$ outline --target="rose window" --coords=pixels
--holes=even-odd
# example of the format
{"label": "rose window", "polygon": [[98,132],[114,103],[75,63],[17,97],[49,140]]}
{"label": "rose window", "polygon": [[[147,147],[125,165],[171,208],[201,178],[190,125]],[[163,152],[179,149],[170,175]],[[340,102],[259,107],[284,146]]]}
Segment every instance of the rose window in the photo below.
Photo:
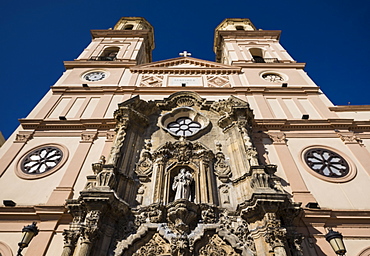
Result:
{"label": "rose window", "polygon": [[336,178],[343,177],[349,173],[349,165],[343,157],[336,153],[330,150],[326,149],[314,148],[316,149],[311,149],[306,152],[304,157],[306,163],[311,169],[317,173],[327,177]]}
{"label": "rose window", "polygon": [[29,174],[39,174],[44,173],[52,169],[59,164],[63,157],[63,153],[59,148],[51,146],[46,146],[41,148],[34,150],[25,156],[21,163],[21,168],[24,173]]}
{"label": "rose window", "polygon": [[201,127],[200,123],[196,122],[191,119],[187,117],[180,117],[182,118],[178,118],[175,122],[172,122],[167,125],[167,129],[172,133],[178,136],[190,136],[194,134],[200,130],[202,128]]}

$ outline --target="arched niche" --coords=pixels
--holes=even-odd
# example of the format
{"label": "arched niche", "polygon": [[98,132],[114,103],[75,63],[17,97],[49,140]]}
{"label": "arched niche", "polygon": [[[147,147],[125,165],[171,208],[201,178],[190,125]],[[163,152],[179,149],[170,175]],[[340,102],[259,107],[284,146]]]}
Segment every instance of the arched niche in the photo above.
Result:
{"label": "arched niche", "polygon": [[[167,204],[176,200],[177,199],[187,199],[192,202],[195,202],[197,197],[196,194],[196,184],[199,182],[197,178],[199,173],[197,166],[191,163],[186,165],[177,163],[172,166],[170,166],[166,172],[166,184],[168,184],[168,188],[165,192],[165,203]],[[181,189],[179,185],[175,189],[174,186],[176,182],[175,179],[181,175],[181,170],[185,170],[183,176],[185,176],[185,179],[189,181],[190,180],[186,177],[191,174],[191,180],[189,186],[189,194],[188,198],[176,198],[177,191]],[[179,181],[177,181],[177,184],[182,183]]]}
{"label": "arched niche", "polygon": [[213,169],[214,153],[202,144],[198,142],[193,143],[185,140],[180,140],[175,142],[168,142],[161,146],[153,153],[154,161],[152,177],[153,185],[153,202],[167,204],[173,201],[175,197],[172,187],[175,178],[179,173],[182,167],[183,168],[187,169],[191,174],[193,178],[193,187],[191,191],[192,194],[190,200],[196,204],[201,203],[216,205],[218,204],[218,196],[215,175]]}

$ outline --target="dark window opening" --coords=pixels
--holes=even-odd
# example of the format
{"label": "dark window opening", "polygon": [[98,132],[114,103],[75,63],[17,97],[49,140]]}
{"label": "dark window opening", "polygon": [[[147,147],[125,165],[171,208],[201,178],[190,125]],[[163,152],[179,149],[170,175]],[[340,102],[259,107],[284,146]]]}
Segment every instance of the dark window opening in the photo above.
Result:
{"label": "dark window opening", "polygon": [[242,26],[235,26],[236,30],[244,30],[244,27]]}
{"label": "dark window opening", "polygon": [[123,29],[124,30],[133,30],[134,25],[128,24],[130,25],[125,25]]}

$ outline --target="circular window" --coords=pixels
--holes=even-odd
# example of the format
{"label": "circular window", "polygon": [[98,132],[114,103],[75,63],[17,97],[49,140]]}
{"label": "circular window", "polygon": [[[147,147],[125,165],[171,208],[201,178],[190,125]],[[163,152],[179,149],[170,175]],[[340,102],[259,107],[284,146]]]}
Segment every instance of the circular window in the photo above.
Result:
{"label": "circular window", "polygon": [[160,125],[162,128],[173,136],[178,137],[184,137],[191,138],[189,137],[200,135],[202,130],[208,127],[210,122],[208,118],[194,109],[190,107],[181,107],[175,109],[172,111],[163,115],[160,119]]}
{"label": "circular window", "polygon": [[104,80],[102,79],[106,78],[107,74],[105,72],[99,71],[92,71],[94,72],[90,72],[83,75],[83,79],[87,81],[93,81],[91,82],[97,81]]}
{"label": "circular window", "polygon": [[351,180],[356,175],[356,171],[355,167],[349,159],[345,157],[334,149],[330,149],[325,147],[311,147],[303,151],[302,157],[304,162],[309,169],[310,173],[317,177],[326,181],[335,182],[345,182]]}
{"label": "circular window", "polygon": [[285,81],[285,80],[281,75],[273,73],[264,73],[266,74],[262,74],[262,78],[267,81],[272,82],[276,82],[276,83]]}
{"label": "circular window", "polygon": [[308,150],[305,154],[305,160],[307,165],[314,171],[320,174],[325,176],[334,178],[343,177],[347,175],[349,171],[349,166],[345,159],[338,154],[328,149],[315,148]]}
{"label": "circular window", "polygon": [[17,172],[16,172],[19,177],[29,179],[34,179],[43,177],[48,175],[54,172],[60,168],[64,163],[66,159],[68,154],[65,148],[58,145],[44,145],[36,148],[30,151],[23,156],[20,160],[18,164]]}
{"label": "circular window", "polygon": [[178,118],[175,122],[172,122],[167,125],[168,130],[176,135],[181,136],[190,136],[199,131],[201,127],[201,125],[197,122],[196,122],[191,119],[187,117],[180,117],[182,118]]}

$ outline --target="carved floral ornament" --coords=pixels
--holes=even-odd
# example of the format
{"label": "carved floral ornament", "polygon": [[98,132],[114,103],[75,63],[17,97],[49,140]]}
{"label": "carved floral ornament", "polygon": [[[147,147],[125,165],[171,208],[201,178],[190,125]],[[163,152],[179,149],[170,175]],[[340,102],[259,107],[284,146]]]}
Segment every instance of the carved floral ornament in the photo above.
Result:
{"label": "carved floral ornament", "polygon": [[30,150],[21,157],[18,161],[15,171],[18,177],[25,179],[36,179],[44,177],[49,175],[55,172],[61,168],[64,164],[68,157],[68,152],[67,148],[59,144],[44,144]]}
{"label": "carved floral ornament", "polygon": [[302,151],[302,155],[301,159],[308,172],[314,176],[325,181],[337,183],[342,182],[347,182],[351,180],[356,176],[357,172],[356,168],[352,161],[343,153],[335,149],[325,146],[311,146],[306,148]]}

